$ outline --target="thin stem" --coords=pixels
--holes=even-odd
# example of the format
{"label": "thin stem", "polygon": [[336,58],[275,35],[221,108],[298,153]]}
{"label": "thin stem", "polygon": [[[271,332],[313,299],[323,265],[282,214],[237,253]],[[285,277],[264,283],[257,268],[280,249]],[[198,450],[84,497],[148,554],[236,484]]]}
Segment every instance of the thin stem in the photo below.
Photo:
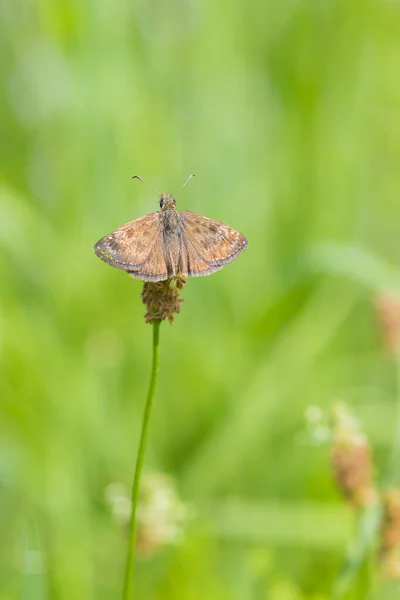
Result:
{"label": "thin stem", "polygon": [[160,320],[154,320],[152,324],[153,328],[153,350],[151,376],[143,417],[138,453],[137,457],[132,490],[132,510],[130,524],[127,555],[126,560],[125,575],[123,593],[123,600],[132,600],[134,577],[134,564],[136,540],[136,517],[140,486],[140,482],[144,459],[150,417],[153,400],[155,392],[159,363],[159,336]]}
{"label": "thin stem", "polygon": [[354,580],[368,552],[373,545],[381,520],[381,508],[378,503],[364,509],[360,514],[357,525],[357,530],[354,538],[348,547],[346,556],[339,574],[334,584],[332,596],[333,600],[340,600],[345,596]]}

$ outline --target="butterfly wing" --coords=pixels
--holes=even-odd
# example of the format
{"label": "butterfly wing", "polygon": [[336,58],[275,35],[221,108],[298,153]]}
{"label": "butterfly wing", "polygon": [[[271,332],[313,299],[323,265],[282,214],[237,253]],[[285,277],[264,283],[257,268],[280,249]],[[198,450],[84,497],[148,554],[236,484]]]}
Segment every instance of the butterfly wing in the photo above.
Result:
{"label": "butterfly wing", "polygon": [[[108,264],[126,271],[133,277],[146,281],[160,281],[181,274],[185,276],[195,276],[211,274],[236,258],[238,254],[246,248],[247,240],[242,234],[221,222],[210,219],[189,211],[175,212],[170,218],[161,211],[150,213],[124,225],[98,241],[94,248],[96,255]],[[178,220],[174,215],[179,215]]]}
{"label": "butterfly wing", "polygon": [[150,281],[155,282],[165,280],[176,273],[171,272],[166,259],[164,239],[162,230],[160,230],[156,242],[152,247],[151,252],[144,264],[138,267],[128,270],[128,273],[133,277],[145,281]]}
{"label": "butterfly wing", "polygon": [[245,249],[248,243],[246,238],[239,232],[223,223],[197,214],[190,211],[184,211],[179,213],[182,228],[184,232],[183,242],[185,246],[183,254],[186,260],[183,274],[195,276],[202,275],[208,275],[221,268],[235,259],[239,253]]}
{"label": "butterfly wing", "polygon": [[166,268],[162,250],[162,221],[160,212],[153,212],[123,225],[108,235],[99,240],[94,247],[94,251],[99,258],[113,266],[127,271],[135,277],[146,280],[154,280],[165,279]]}

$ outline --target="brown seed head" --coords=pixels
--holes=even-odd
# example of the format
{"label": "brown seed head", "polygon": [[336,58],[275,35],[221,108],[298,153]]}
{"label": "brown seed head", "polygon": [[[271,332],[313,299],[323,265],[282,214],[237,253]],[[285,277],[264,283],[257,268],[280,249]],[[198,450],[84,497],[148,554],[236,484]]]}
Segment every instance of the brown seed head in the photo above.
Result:
{"label": "brown seed head", "polygon": [[336,405],[332,411],[333,429],[333,441],[331,451],[331,459],[334,476],[337,484],[344,498],[355,508],[361,508],[371,504],[376,500],[376,494],[373,484],[373,466],[370,445],[365,435],[360,430],[359,424],[352,416],[346,407],[342,405]]}
{"label": "brown seed head", "polygon": [[180,313],[180,303],[184,301],[179,296],[180,292],[183,287],[185,282],[185,278],[179,276],[156,282],[145,282],[141,294],[143,302],[147,308],[145,316],[146,323],[150,323],[154,320],[163,320],[167,319],[172,324],[174,319],[174,315]]}

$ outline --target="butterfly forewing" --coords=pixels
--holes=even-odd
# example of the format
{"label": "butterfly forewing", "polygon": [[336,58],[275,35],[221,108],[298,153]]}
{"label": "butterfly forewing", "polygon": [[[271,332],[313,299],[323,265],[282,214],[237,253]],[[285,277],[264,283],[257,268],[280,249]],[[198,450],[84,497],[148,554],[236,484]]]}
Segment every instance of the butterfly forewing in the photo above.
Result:
{"label": "butterfly forewing", "polygon": [[237,255],[247,247],[247,239],[239,232],[221,222],[197,214],[190,211],[184,211],[179,213],[182,226],[187,242],[188,253],[190,258],[194,255],[204,263],[204,271],[208,270],[207,274],[214,271],[210,267],[218,268],[234,260]]}
{"label": "butterfly forewing", "polygon": [[94,249],[98,257],[115,267],[129,271],[134,271],[143,267],[152,255],[162,233],[161,212],[153,212],[123,225],[113,232],[99,240],[95,246]]}

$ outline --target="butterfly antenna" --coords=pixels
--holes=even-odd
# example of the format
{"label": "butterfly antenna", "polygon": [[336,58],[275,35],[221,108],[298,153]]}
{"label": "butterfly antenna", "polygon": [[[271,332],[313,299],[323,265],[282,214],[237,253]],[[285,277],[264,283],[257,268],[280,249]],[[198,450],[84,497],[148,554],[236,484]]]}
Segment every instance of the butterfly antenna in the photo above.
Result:
{"label": "butterfly antenna", "polygon": [[195,178],[195,174],[191,173],[185,182],[178,191],[176,195],[175,193],[175,198],[180,192],[187,184],[194,176]]}
{"label": "butterfly antenna", "polygon": [[135,178],[139,180],[154,193],[158,196],[160,197],[160,194],[157,192],[152,188],[139,176],[136,175],[132,177],[132,179],[136,179]]}

